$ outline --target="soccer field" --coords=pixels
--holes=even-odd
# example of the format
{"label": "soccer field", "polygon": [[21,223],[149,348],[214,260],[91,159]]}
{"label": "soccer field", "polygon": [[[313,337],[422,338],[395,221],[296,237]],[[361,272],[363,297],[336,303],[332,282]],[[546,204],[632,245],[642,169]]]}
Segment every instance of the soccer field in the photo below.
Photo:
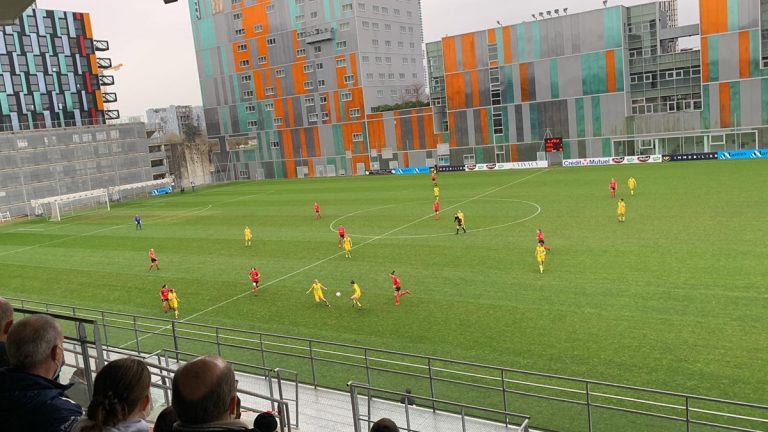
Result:
{"label": "soccer field", "polygon": [[[75,216],[60,223],[36,221],[0,226],[1,295],[162,317],[157,291],[164,282],[178,290],[183,320],[328,340],[591,379],[768,404],[768,289],[766,285],[766,161],[688,163],[439,174],[442,212],[439,220],[433,220],[431,183],[428,176],[388,176],[235,183],[115,205],[111,211]],[[616,200],[609,197],[608,184],[612,176],[620,183],[618,195],[627,201],[627,223],[616,222]],[[534,256],[536,228],[543,229],[550,252],[541,275]],[[394,269],[412,294],[395,307],[388,273]],[[314,277],[327,286],[331,309],[315,303],[308,290]],[[341,222],[355,243],[351,258],[345,258],[333,229]],[[361,285],[363,310],[355,310],[348,301],[351,278]],[[251,296],[247,270],[256,265],[262,274],[259,296]],[[456,235],[452,214],[460,208],[465,214],[468,233]],[[148,272],[148,248],[156,249],[161,270]],[[242,231],[247,224],[253,229],[253,247],[244,248]],[[630,197],[625,184],[630,174],[638,180],[637,194]],[[322,206],[322,219],[315,220],[311,204],[316,201]],[[134,230],[133,215],[142,215],[144,230]]]}

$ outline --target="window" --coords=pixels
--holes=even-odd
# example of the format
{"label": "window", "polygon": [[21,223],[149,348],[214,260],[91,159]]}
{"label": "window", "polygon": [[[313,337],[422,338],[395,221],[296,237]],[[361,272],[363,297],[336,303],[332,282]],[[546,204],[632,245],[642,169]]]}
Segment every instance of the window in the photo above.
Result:
{"label": "window", "polygon": [[386,73],[379,73],[378,76],[380,80],[382,80],[386,79]]}
{"label": "window", "polygon": [[366,55],[362,56],[362,63],[365,64],[369,63],[370,61],[370,57]]}
{"label": "window", "polygon": [[375,22],[373,22],[372,25],[372,29],[375,30],[379,30],[380,26],[379,23]]}
{"label": "window", "polygon": [[408,27],[408,32],[410,33],[414,33],[414,28],[411,26]]}
{"label": "window", "polygon": [[400,26],[400,29],[401,33],[406,33],[407,31],[407,27],[405,26]]}
{"label": "window", "polygon": [[342,12],[351,12],[353,11],[353,7],[352,3],[347,3],[342,5]]}
{"label": "window", "polygon": [[275,76],[278,77],[283,77],[285,76],[285,72],[283,68],[279,68],[275,69]]}
{"label": "window", "polygon": [[363,134],[361,133],[353,133],[352,137],[353,141],[358,142],[364,141],[363,140]]}
{"label": "window", "polygon": [[273,149],[279,149],[280,146],[279,141],[273,140],[274,141],[270,141],[270,147]]}
{"label": "window", "polygon": [[389,11],[387,7],[382,6],[381,9],[381,13],[385,15],[388,15]]}
{"label": "window", "polygon": [[391,31],[392,27],[391,28],[391,24],[385,24],[384,26],[384,30],[387,31]]}
{"label": "window", "polygon": [[373,5],[373,7],[372,8],[374,13],[380,13],[380,7],[377,5]]}
{"label": "window", "polygon": [[306,50],[305,48],[301,48],[297,50],[296,49],[296,53],[297,57],[305,57],[306,55]]}
{"label": "window", "polygon": [[245,30],[243,28],[240,28],[236,29],[235,32],[234,32],[236,36],[241,36],[245,34]]}
{"label": "window", "polygon": [[322,120],[329,120],[330,117],[328,112],[322,112],[321,115]]}
{"label": "window", "polygon": [[254,128],[258,128],[258,121],[254,120],[249,120],[247,123],[248,128],[252,129]]}
{"label": "window", "polygon": [[415,49],[416,47],[415,48],[415,44],[414,42],[410,42],[409,45],[409,46],[411,49]]}
{"label": "window", "polygon": [[252,81],[252,77],[249,73],[248,75],[242,75],[241,78],[241,83],[247,83]]}
{"label": "window", "polygon": [[336,44],[336,48],[337,50],[344,49],[347,47],[347,41],[343,40],[341,41],[337,41]]}
{"label": "window", "polygon": [[233,14],[233,20],[238,20],[242,19],[242,13],[238,12],[237,12]]}
{"label": "window", "polygon": [[406,76],[406,74],[404,73],[399,73],[399,79],[401,80],[405,80]]}
{"label": "window", "polygon": [[267,63],[267,57],[265,56],[259,56],[257,59],[258,64],[263,64]]}
{"label": "window", "polygon": [[343,22],[339,24],[339,31],[349,31],[351,27],[349,22]]}
{"label": "window", "polygon": [[305,21],[305,16],[302,14],[295,16],[295,22],[300,23]]}
{"label": "window", "polygon": [[388,75],[388,79],[391,80],[395,80],[395,74],[393,73],[389,73]]}
{"label": "window", "polygon": [[325,95],[320,95],[319,98],[319,102],[322,106],[322,104],[327,104],[327,96]]}
{"label": "window", "polygon": [[395,16],[400,16],[401,14],[401,13],[400,9],[394,9],[393,12]]}
{"label": "window", "polygon": [[247,105],[245,108],[245,112],[251,113],[256,111],[255,106],[253,105]]}
{"label": "window", "polygon": [[318,54],[322,52],[322,46],[319,45],[315,45],[313,48],[314,53]]}
{"label": "window", "polygon": [[397,44],[398,48],[404,48],[404,42],[402,41],[398,41]]}
{"label": "window", "polygon": [[390,65],[392,64],[392,58],[390,57],[385,57],[385,64]]}
{"label": "window", "polygon": [[377,90],[377,97],[382,98],[384,97],[384,90]]}
{"label": "window", "polygon": [[283,118],[281,117],[275,117],[273,121],[274,125],[282,125],[283,123]]}
{"label": "window", "polygon": [[308,116],[308,121],[311,122],[317,122],[318,120],[318,114],[316,113],[309,113]]}
{"label": "window", "polygon": [[353,74],[352,76],[351,74],[349,75],[345,75],[343,78],[344,83],[347,84],[352,84],[355,82],[355,78]]}
{"label": "window", "polygon": [[416,60],[413,56],[411,59],[411,64],[416,64]]}
{"label": "window", "polygon": [[267,41],[267,46],[272,46],[276,45],[276,38],[274,37],[268,37],[266,41]]}
{"label": "window", "polygon": [[339,67],[345,67],[347,66],[347,62],[346,58],[337,58],[336,61],[336,66]]}
{"label": "window", "polygon": [[266,87],[265,90],[265,95],[273,95],[275,94],[274,87]]}
{"label": "window", "polygon": [[360,2],[358,2],[358,10],[362,12],[365,12],[366,10],[366,5],[364,3]]}
{"label": "window", "polygon": [[315,64],[315,69],[318,70],[323,70],[324,68],[324,64],[321,62],[319,62]]}
{"label": "window", "polygon": [[322,88],[326,86],[326,81],[323,79],[319,79],[321,80],[317,80],[317,84],[318,88]]}
{"label": "window", "polygon": [[362,21],[362,27],[365,29],[369,29],[370,27],[370,22],[368,21]]}
{"label": "window", "polygon": [[314,96],[307,96],[304,98],[305,106],[314,106],[315,102]]}
{"label": "window", "polygon": [[313,20],[317,19],[318,17],[318,13],[317,11],[314,11],[310,12],[310,19]]}
{"label": "window", "polygon": [[275,7],[274,3],[270,3],[272,4],[268,4],[266,8],[266,12],[269,13],[274,12],[275,8]]}
{"label": "window", "polygon": [[352,93],[350,92],[341,92],[340,95],[340,100],[343,101],[348,101],[352,100]]}
{"label": "window", "polygon": [[244,60],[240,60],[239,65],[241,67],[248,67],[250,64],[249,60],[245,59]]}
{"label": "window", "polygon": [[372,73],[366,73],[366,79],[369,80],[373,80],[374,78],[374,74]]}
{"label": "window", "polygon": [[254,91],[252,90],[242,91],[243,98],[253,98],[254,96]]}
{"label": "window", "polygon": [[398,91],[396,89],[392,89],[391,91],[390,89],[390,96],[393,97],[397,97],[398,95]]}
{"label": "window", "polygon": [[383,58],[380,56],[376,56],[375,59],[375,63],[378,64],[382,64],[383,62]]}
{"label": "window", "polygon": [[351,118],[355,118],[360,117],[360,109],[358,108],[352,108],[354,109],[350,109],[349,112]]}
{"label": "window", "polygon": [[417,79],[418,78],[418,74],[416,73],[412,73],[412,77],[413,79]]}
{"label": "window", "polygon": [[303,85],[304,89],[308,89],[307,90],[314,88],[314,83],[311,81],[304,81]]}
{"label": "window", "polygon": [[385,40],[385,47],[387,48],[391,48],[392,46],[392,44],[391,40]]}
{"label": "window", "polygon": [[303,70],[305,73],[309,73],[314,71],[314,68],[312,64],[306,64],[303,66]]}
{"label": "window", "polygon": [[379,45],[379,40],[375,39],[373,39],[372,42],[372,46],[374,47],[378,47]]}
{"label": "window", "polygon": [[262,24],[258,24],[254,26],[254,32],[259,33],[263,31],[263,26]]}
{"label": "window", "polygon": [[272,102],[267,102],[269,103],[265,103],[264,106],[265,111],[274,111],[274,103]]}
{"label": "window", "polygon": [[237,46],[237,50],[238,52],[242,52],[247,51],[248,46],[246,46],[248,45],[244,43],[242,44],[238,44]]}
{"label": "window", "polygon": [[402,64],[407,65],[408,63],[408,58],[404,57],[402,59]]}

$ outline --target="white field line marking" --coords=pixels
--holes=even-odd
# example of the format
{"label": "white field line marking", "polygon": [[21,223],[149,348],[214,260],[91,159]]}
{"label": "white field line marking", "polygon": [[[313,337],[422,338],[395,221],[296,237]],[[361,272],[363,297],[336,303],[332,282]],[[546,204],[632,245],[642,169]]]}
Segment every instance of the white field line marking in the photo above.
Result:
{"label": "white field line marking", "polygon": [[[273,280],[263,285],[259,289],[261,290],[273,284],[330,260],[345,253],[341,251],[300,269]],[[483,197],[489,194],[518,183],[547,171],[542,170],[523,178],[490,190],[449,207],[446,210]],[[178,321],[179,322],[187,322],[192,319],[210,311],[230,303],[251,293],[251,290],[248,291],[212,306]],[[384,237],[415,224],[425,219],[432,217],[432,214],[419,218],[409,223],[394,229],[388,232],[370,239],[352,248],[354,249],[359,248]],[[139,337],[139,341],[171,328],[171,324],[155,331]],[[136,341],[130,341],[118,347],[123,348],[135,342]]]}
{"label": "white field line marking", "polygon": [[[529,204],[537,209],[534,213],[524,218],[502,224],[486,227],[478,228],[474,228],[470,231],[475,232],[495,229],[523,222],[531,219],[539,215],[542,210],[539,204],[523,200],[495,198],[479,198],[486,200],[520,202]],[[404,239],[421,238],[447,236],[453,235],[453,233],[447,232],[449,233],[431,234],[402,235],[388,236],[390,238]],[[350,216],[361,213],[392,207],[401,206],[401,204],[392,204],[390,205],[382,206],[354,212],[336,219],[332,222],[330,227],[331,231],[336,232],[331,226],[335,223]],[[365,238],[372,238],[377,236],[371,235],[359,234],[355,233],[354,236]],[[439,213],[443,213],[442,209]]]}
{"label": "white field line marking", "polygon": [[[0,256],[2,256],[18,252],[21,252],[39,247],[46,246],[52,244],[69,240],[76,238],[87,236],[114,229],[128,226],[125,224],[121,224],[100,229],[82,234],[74,235],[42,243],[8,251],[0,252]],[[204,212],[211,208],[211,204],[201,210],[192,209],[195,211],[188,214],[194,214]],[[167,219],[173,219],[187,216],[187,211],[183,214],[173,215],[168,217]],[[165,218],[158,218],[164,221]]]}

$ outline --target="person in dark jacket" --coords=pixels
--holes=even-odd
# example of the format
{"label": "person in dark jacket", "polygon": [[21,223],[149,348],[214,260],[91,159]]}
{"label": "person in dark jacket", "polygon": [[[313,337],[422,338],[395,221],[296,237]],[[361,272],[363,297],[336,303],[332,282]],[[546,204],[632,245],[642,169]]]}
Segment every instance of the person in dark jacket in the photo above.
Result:
{"label": "person in dark jacket", "polygon": [[174,425],[174,432],[197,432],[230,431],[235,430],[246,431],[250,430],[246,424],[236,419],[237,413],[236,379],[232,366],[220,357],[212,356],[198,358],[187,363],[177,370],[172,381],[172,405],[180,421]]}
{"label": "person in dark jacket", "polygon": [[13,313],[14,313],[12,305],[8,301],[1,297],[0,298],[0,368],[7,367],[10,365],[6,350],[6,344],[7,336],[13,323]]}
{"label": "person in dark jacket", "polygon": [[82,408],[75,402],[69,399],[65,392],[70,387],[57,382],[58,376],[64,363],[63,335],[59,326],[53,318],[44,314],[26,316],[12,326],[7,339],[7,349],[11,368],[0,369],[0,416],[3,432],[69,432],[82,415]]}

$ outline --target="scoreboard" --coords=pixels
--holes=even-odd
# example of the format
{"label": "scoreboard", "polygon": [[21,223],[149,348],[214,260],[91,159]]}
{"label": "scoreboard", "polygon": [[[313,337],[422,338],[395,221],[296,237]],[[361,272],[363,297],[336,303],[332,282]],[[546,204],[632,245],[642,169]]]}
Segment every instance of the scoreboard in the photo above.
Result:
{"label": "scoreboard", "polygon": [[550,138],[544,138],[545,150],[547,153],[558,152],[563,152],[563,137],[550,137]]}

